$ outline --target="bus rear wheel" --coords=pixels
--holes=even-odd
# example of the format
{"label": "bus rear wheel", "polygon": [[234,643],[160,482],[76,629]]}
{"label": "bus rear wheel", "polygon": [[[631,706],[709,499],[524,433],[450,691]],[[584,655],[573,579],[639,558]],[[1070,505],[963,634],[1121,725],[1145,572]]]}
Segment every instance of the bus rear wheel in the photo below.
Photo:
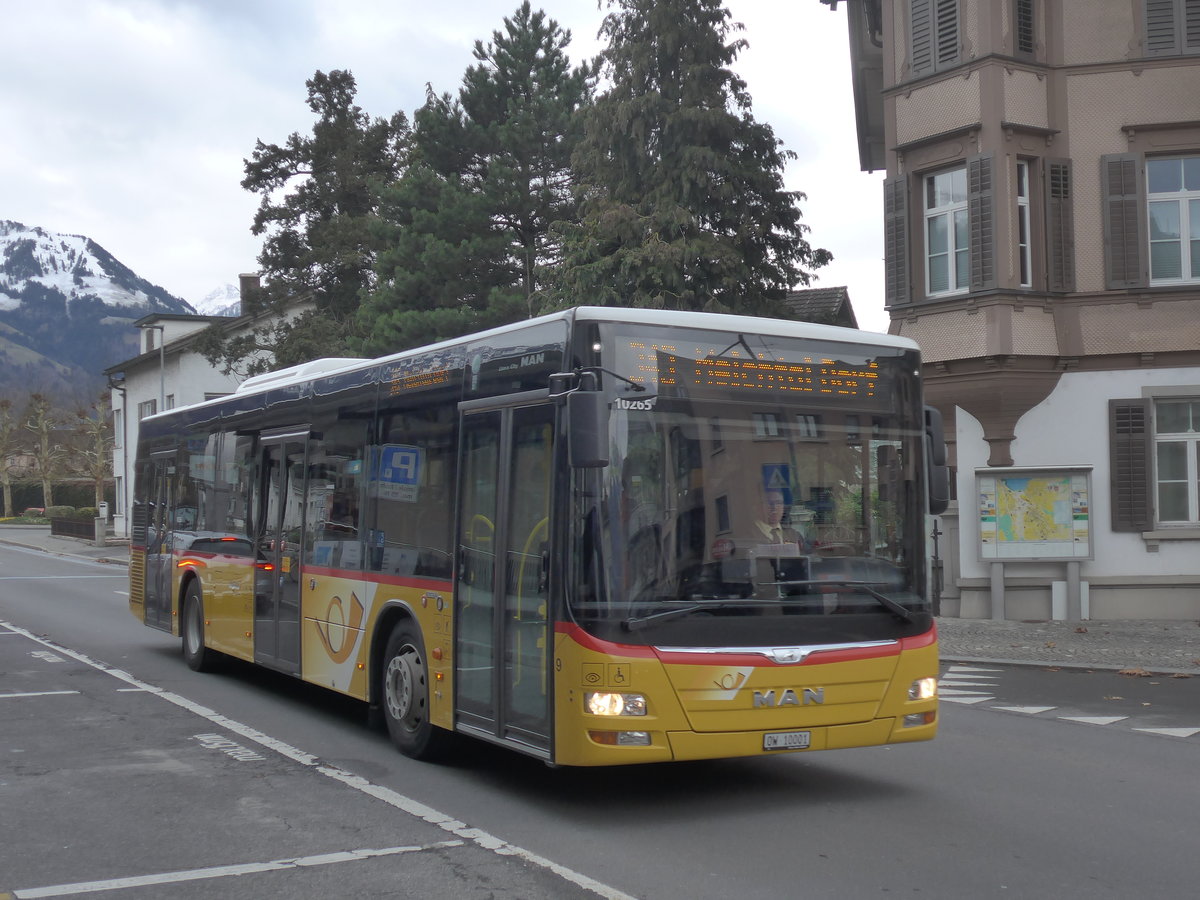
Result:
{"label": "bus rear wheel", "polygon": [[417,759],[431,760],[444,755],[451,735],[429,722],[429,676],[422,643],[414,626],[406,621],[395,626],[386,645],[382,674],[382,710],[389,734],[396,747],[407,756]]}
{"label": "bus rear wheel", "polygon": [[185,594],[183,604],[183,614],[181,618],[181,636],[183,655],[188,667],[197,672],[213,671],[216,664],[216,653],[205,646],[203,607],[202,595],[199,583],[193,580],[189,585]]}

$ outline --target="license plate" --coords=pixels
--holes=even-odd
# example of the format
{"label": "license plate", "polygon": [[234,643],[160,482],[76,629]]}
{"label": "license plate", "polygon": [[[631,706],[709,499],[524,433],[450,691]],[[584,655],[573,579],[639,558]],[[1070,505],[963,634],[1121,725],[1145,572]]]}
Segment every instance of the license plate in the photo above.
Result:
{"label": "license plate", "polygon": [[804,749],[810,746],[811,733],[807,731],[800,732],[784,732],[763,734],[763,750],[781,750]]}

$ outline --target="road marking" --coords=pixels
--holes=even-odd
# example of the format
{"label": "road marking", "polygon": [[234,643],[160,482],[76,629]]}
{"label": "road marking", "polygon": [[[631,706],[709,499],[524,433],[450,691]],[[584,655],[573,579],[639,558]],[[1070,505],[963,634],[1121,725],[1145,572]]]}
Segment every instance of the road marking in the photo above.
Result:
{"label": "road marking", "polygon": [[1035,715],[1055,709],[1057,707],[1049,706],[994,706],[993,709],[1005,711]]}
{"label": "road marking", "polygon": [[462,846],[467,842],[460,840],[448,840],[423,846],[412,846],[377,849],[363,849],[264,862],[212,867],[148,875],[17,890],[11,892],[11,896],[19,899],[55,897],[75,894],[153,886],[216,878],[260,873],[354,861],[401,854]]}
{"label": "road marking", "polygon": [[1169,736],[1184,737],[1190,737],[1200,733],[1200,728],[1135,728],[1131,730],[1136,731]]}
{"label": "road marking", "polygon": [[[345,785],[382,801],[395,808],[501,856],[512,856],[551,872],[566,880],[607,900],[637,900],[633,896],[469,825],[422,803],[339,768],[322,764],[319,758],[296,748],[194,702],[185,697],[144,682],[127,673],[80,653],[50,642],[14,625],[0,621],[0,628],[9,628],[31,640],[121,680],[136,688],[150,691],[165,700],[281,755]],[[15,897],[56,896],[52,894],[34,894],[14,892]]]}
{"label": "road marking", "polygon": [[18,698],[27,697],[39,697],[46,696],[79,694],[81,692],[74,690],[64,690],[60,691],[31,692],[17,693],[0,693],[0,699]]}
{"label": "road marking", "polygon": [[939,693],[939,701],[948,702],[966,705],[971,705],[994,699],[991,695],[986,695],[975,697],[962,697],[946,696],[942,693]]}
{"label": "road marking", "polygon": [[1059,719],[1087,724],[1102,725],[1106,725],[1125,720],[1127,716],[1104,717],[1100,716],[1095,717],[1081,716],[1058,716]]}
{"label": "road marking", "polygon": [[[971,705],[994,699],[995,679],[1002,670],[975,666],[951,665],[939,680],[938,695],[940,700],[965,705]],[[973,690],[973,688],[982,688],[985,690]]]}

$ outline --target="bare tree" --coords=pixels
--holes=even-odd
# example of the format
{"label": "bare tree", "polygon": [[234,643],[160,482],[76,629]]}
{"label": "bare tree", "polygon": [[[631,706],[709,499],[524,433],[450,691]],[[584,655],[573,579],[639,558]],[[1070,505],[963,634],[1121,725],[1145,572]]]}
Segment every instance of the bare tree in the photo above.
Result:
{"label": "bare tree", "polygon": [[12,408],[12,401],[6,398],[0,400],[0,486],[3,496],[3,514],[5,518],[14,516],[12,489],[12,469],[9,460],[21,450],[20,444],[19,425]]}
{"label": "bare tree", "polygon": [[60,417],[52,406],[49,398],[39,393],[30,395],[30,400],[24,416],[24,429],[33,437],[30,452],[34,459],[42,485],[44,507],[48,509],[53,505],[52,492],[52,481],[61,474],[68,455],[67,449],[58,442],[60,422]]}
{"label": "bare tree", "polygon": [[75,412],[74,433],[78,441],[74,452],[76,467],[81,473],[92,479],[95,491],[95,505],[98,509],[104,498],[104,488],[107,481],[112,475],[113,432],[109,396],[103,393],[90,409],[80,409]]}

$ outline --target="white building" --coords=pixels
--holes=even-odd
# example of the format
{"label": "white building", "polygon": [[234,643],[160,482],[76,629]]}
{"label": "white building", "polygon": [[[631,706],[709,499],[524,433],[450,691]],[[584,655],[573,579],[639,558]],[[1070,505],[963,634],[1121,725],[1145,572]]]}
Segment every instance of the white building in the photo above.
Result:
{"label": "white building", "polygon": [[220,317],[167,314],[150,314],[133,323],[139,330],[139,355],[104,370],[110,384],[114,435],[113,468],[115,487],[115,508],[112,512],[114,533],[118,536],[129,536],[127,516],[132,496],[134,459],[140,420],[157,412],[195,403],[233,392],[241,380],[238,376],[223,374],[192,348],[196,336],[212,324],[230,320]]}

